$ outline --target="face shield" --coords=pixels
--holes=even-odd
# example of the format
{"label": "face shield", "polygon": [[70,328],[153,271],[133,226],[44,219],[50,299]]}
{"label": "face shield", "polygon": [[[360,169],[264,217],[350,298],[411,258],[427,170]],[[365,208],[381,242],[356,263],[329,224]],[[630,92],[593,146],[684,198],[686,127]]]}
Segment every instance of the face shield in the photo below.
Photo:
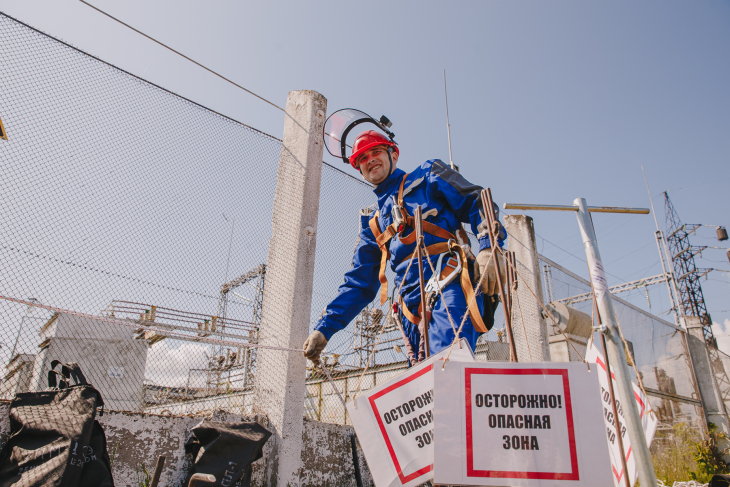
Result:
{"label": "face shield", "polygon": [[[336,111],[329,116],[325,123],[323,133],[324,142],[328,152],[333,156],[342,159],[346,164],[350,164],[357,169],[350,159],[355,138],[364,130],[373,129],[382,133],[395,147],[394,134],[388,129],[393,125],[384,115],[378,121],[361,111],[349,108]],[[361,125],[358,130],[352,130]]]}

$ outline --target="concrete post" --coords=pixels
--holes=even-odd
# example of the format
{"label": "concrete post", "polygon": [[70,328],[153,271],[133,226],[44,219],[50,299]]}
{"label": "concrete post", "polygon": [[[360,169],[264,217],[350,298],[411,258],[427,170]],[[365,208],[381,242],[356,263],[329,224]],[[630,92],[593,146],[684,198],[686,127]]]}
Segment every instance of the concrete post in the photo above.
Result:
{"label": "concrete post", "polygon": [[523,215],[505,215],[504,224],[508,237],[508,250],[515,252],[519,277],[517,295],[514,300],[512,318],[516,349],[519,362],[538,361],[551,361],[547,328],[541,314],[542,308],[528,288],[532,289],[541,303],[544,302],[542,289],[540,265],[537,252],[533,222],[531,217]]}
{"label": "concrete post", "polygon": [[703,324],[699,317],[689,316],[683,316],[687,331],[687,341],[707,423],[711,422],[718,426],[718,431],[730,436],[730,427],[723,403],[722,395],[715,376],[712,360],[710,346],[705,342]]}
{"label": "concrete post", "polygon": [[[316,91],[290,91],[287,101],[284,132],[272,216],[272,236],[269,244],[259,343],[263,345],[293,348],[301,348],[308,335],[313,281],[323,150],[322,131],[326,116],[326,99]],[[268,427],[274,433],[269,441],[266,486],[299,486],[301,460],[306,364],[303,354],[259,348],[256,367],[254,411],[268,416]]]}

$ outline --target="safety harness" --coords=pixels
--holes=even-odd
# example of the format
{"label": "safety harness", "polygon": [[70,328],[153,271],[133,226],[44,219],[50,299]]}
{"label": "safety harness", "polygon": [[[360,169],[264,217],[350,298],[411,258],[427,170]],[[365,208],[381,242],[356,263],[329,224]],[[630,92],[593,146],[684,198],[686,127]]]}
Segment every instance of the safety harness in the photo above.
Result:
{"label": "safety harness", "polygon": [[[416,236],[415,230],[405,237],[401,236],[406,227],[414,228],[414,218],[409,215],[403,201],[404,186],[408,173],[401,180],[394,212],[393,223],[381,232],[378,222],[379,210],[369,221],[369,226],[375,237],[377,244],[381,251],[381,260],[379,272],[379,280],[381,284],[381,306],[388,300],[388,283],[385,274],[387,262],[391,256],[388,243],[396,236],[402,244],[407,245],[415,242]],[[475,299],[467,264],[467,255],[462,246],[456,243],[457,239],[455,235],[439,226],[423,220],[422,227],[424,232],[445,240],[425,247],[429,256],[457,252],[461,260],[460,282],[466,300],[468,304],[468,311],[473,325],[478,332],[483,333],[488,331],[484,324]],[[423,314],[423,303],[419,303],[417,314],[412,314],[405,305],[403,297],[399,296],[398,301],[405,316],[414,324],[418,324]],[[450,268],[458,268],[453,258],[447,261],[447,265],[441,269],[440,281],[447,277]],[[409,260],[414,256],[412,252],[396,265]]]}

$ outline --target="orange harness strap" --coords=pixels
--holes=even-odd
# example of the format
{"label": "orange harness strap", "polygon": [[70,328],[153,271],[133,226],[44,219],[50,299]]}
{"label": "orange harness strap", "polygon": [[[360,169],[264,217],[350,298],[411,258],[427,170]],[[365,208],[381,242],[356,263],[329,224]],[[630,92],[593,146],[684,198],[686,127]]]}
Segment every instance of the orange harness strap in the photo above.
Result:
{"label": "orange harness strap", "polygon": [[465,299],[468,305],[468,311],[473,325],[476,330],[481,333],[485,333],[488,332],[478,308],[476,300],[474,298],[474,291],[472,287],[472,283],[468,271],[466,251],[459,245],[455,246],[461,257],[462,261],[461,286],[464,293]]}
{"label": "orange harness strap", "polygon": [[422,303],[420,303],[416,315],[413,315],[409,310],[405,304],[402,296],[399,296],[398,300],[400,308],[407,319],[412,323],[417,325],[421,319],[420,317],[422,314]]}
{"label": "orange harness strap", "polygon": [[[390,233],[381,233],[379,228],[378,221],[379,211],[377,211],[374,216],[374,217],[369,220],[369,226],[375,237],[381,252],[381,260],[379,272],[379,280],[381,284],[381,307],[387,300],[388,286],[387,279],[385,276],[385,270],[387,265],[387,261],[390,256],[390,252],[385,245],[391,238],[385,239],[383,243],[380,242],[383,235],[387,235]],[[386,230],[386,232],[392,229],[389,226]]]}
{"label": "orange harness strap", "polygon": [[[448,242],[440,242],[426,247],[426,250],[430,256],[434,256],[442,253],[450,251]],[[411,259],[415,252],[413,252],[404,258],[400,263],[405,262]]]}
{"label": "orange harness strap", "polygon": [[[376,238],[376,242],[381,251],[381,262],[379,272],[379,280],[381,284],[381,288],[380,292],[381,298],[381,306],[388,300],[388,285],[385,273],[387,261],[390,257],[390,253],[387,247],[388,242],[398,233],[394,223],[390,225],[381,233],[377,221],[379,214],[379,210],[369,222],[369,225],[373,233]],[[398,198],[399,203],[402,207],[403,196],[402,198],[404,184],[408,174],[405,174],[400,184]]]}

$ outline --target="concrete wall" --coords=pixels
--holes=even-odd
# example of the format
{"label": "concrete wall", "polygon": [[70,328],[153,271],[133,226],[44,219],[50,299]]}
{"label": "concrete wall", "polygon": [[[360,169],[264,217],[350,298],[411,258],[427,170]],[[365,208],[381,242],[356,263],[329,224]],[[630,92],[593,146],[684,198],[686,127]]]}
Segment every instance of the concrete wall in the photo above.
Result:
{"label": "concrete wall", "polygon": [[[160,487],[176,487],[182,485],[193,458],[184,456],[184,445],[191,435],[191,429],[204,418],[189,416],[177,417],[125,412],[106,412],[99,420],[105,431],[110,456],[113,460],[113,476],[117,487],[139,487],[138,475],[141,479],[141,465],[152,471],[159,455],[166,455],[165,467],[160,482]],[[301,468],[299,473],[301,486],[356,486],[350,439],[353,432],[352,427],[321,423],[305,419],[302,437]],[[267,459],[272,456],[271,447],[274,443],[268,443],[264,450],[264,458],[254,462],[253,486],[264,486],[263,475]],[[9,436],[10,426],[8,416],[10,403],[3,401],[0,405],[0,445],[4,446]],[[207,417],[213,420],[230,422],[254,420],[222,411],[217,411]],[[361,450],[358,445],[358,459],[365,487],[373,484]],[[260,419],[261,424],[267,426],[266,419]]]}

